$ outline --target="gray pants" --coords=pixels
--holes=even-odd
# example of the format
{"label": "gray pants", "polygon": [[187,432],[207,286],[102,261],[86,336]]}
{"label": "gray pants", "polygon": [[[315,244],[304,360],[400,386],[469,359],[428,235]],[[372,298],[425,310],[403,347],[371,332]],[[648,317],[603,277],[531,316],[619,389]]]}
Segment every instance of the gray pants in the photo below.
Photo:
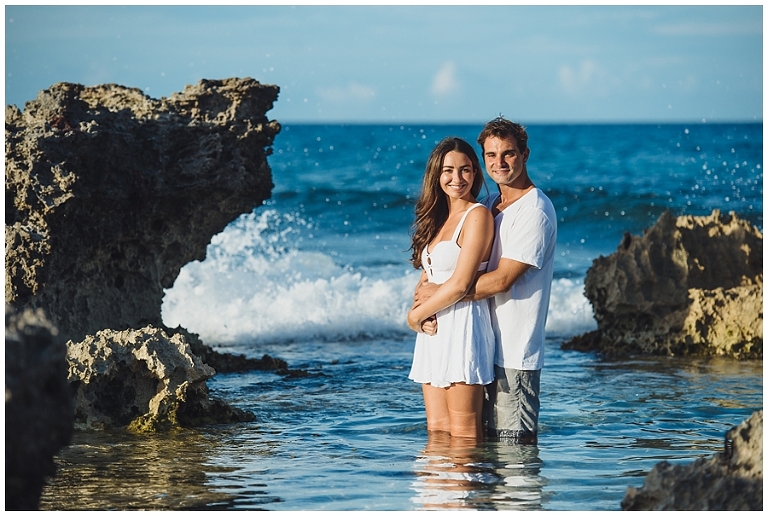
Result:
{"label": "gray pants", "polygon": [[537,440],[538,420],[540,405],[539,395],[541,370],[520,370],[495,366],[495,381],[486,386],[486,396],[483,409],[483,417],[486,424],[487,437],[524,444],[535,444]]}

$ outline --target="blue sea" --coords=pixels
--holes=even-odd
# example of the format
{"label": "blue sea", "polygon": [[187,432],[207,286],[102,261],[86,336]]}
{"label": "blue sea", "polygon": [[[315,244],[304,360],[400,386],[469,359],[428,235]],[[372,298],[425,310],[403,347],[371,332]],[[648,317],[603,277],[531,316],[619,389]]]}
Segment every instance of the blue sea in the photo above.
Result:
{"label": "blue sea", "polygon": [[564,340],[597,328],[583,290],[584,276],[595,258],[614,252],[626,231],[639,236],[667,209],[675,215],[709,215],[715,209],[735,213],[763,230],[763,124],[691,123],[623,125],[530,125],[528,172],[534,183],[550,197],[558,213],[558,238],[552,299],[548,315],[539,444],[533,447],[486,443],[473,447],[428,438],[420,388],[407,378],[415,339],[404,320],[419,273],[408,262],[413,208],[429,151],[444,136],[459,136],[474,144],[482,124],[472,125],[283,125],[269,158],[274,184],[272,199],[236,220],[211,240],[205,261],[188,263],[165,294],[162,316],[167,326],[183,325],[217,350],[259,357],[268,353],[309,374],[287,378],[268,371],[219,375],[207,383],[212,394],[256,414],[256,422],[146,437],[80,433],[58,459],[60,473],[44,491],[42,509],[131,509],[408,510],[431,509],[618,510],[628,486],[641,487],[645,474],[658,462],[686,463],[722,450],[724,432],[763,406],[763,361],[669,357],[610,358],[559,349]]}

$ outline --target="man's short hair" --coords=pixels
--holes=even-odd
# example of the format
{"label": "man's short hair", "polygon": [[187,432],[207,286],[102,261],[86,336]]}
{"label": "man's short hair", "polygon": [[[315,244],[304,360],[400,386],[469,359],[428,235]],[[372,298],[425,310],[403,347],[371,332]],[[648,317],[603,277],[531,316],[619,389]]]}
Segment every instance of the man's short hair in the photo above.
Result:
{"label": "man's short hair", "polygon": [[523,126],[500,116],[486,123],[478,137],[477,142],[484,151],[484,143],[487,138],[493,136],[502,139],[514,139],[517,143],[519,150],[523,153],[527,150],[528,134]]}

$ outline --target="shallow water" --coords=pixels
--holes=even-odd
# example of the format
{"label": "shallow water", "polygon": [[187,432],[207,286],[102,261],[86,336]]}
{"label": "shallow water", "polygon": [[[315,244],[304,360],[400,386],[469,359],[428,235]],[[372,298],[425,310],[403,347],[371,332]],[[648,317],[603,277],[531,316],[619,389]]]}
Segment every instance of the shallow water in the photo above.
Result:
{"label": "shallow water", "polygon": [[560,350],[558,340],[547,341],[547,361],[542,378],[541,434],[537,447],[486,443],[476,446],[428,438],[419,387],[407,379],[413,344],[412,339],[306,344],[282,344],[260,348],[254,356],[266,353],[286,359],[292,367],[307,370],[309,377],[289,379],[270,372],[218,375],[209,384],[212,394],[257,414],[257,422],[144,436],[79,432],[57,459],[60,471],[43,493],[41,509],[194,509],[342,510],[491,509],[550,510],[617,510],[628,486],[642,486],[644,475],[658,462],[686,463],[721,451],[725,432],[762,406],[762,361],[744,362],[722,359],[644,358],[605,361],[591,354]]}

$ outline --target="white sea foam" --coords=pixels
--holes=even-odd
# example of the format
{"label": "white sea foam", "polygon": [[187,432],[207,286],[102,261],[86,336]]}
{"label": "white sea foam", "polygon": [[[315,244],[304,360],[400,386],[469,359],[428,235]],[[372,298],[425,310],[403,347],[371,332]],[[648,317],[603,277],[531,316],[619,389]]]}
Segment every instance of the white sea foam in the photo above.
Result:
{"label": "white sea foam", "polygon": [[[356,270],[336,263],[327,253],[297,249],[301,229],[309,225],[299,217],[269,209],[240,218],[213,238],[204,261],[190,263],[183,267],[173,287],[165,292],[162,314],[165,324],[173,327],[180,325],[197,334],[208,344],[246,344],[256,342],[271,342],[317,340],[338,340],[409,335],[405,318],[419,274],[406,265],[396,270],[391,267]],[[559,278],[553,285],[552,301],[547,326],[547,332],[570,335],[593,329],[594,323],[589,305],[582,293],[582,282]]]}
{"label": "white sea foam", "polygon": [[327,254],[296,249],[292,239],[298,233],[297,226],[307,225],[298,217],[268,210],[242,217],[212,239],[204,262],[192,262],[183,267],[172,289],[166,290],[163,306],[163,321],[170,326],[181,325],[198,334],[208,343],[235,343],[289,341],[312,339],[350,339],[401,334],[408,331],[404,321],[418,274],[405,268],[397,272],[390,269],[364,272],[340,266]]}
{"label": "white sea foam", "polygon": [[583,293],[583,279],[576,280],[565,278],[553,280],[552,286],[549,310],[547,317],[546,333],[567,337],[591,331],[597,328],[597,324],[594,318],[591,305]]}

